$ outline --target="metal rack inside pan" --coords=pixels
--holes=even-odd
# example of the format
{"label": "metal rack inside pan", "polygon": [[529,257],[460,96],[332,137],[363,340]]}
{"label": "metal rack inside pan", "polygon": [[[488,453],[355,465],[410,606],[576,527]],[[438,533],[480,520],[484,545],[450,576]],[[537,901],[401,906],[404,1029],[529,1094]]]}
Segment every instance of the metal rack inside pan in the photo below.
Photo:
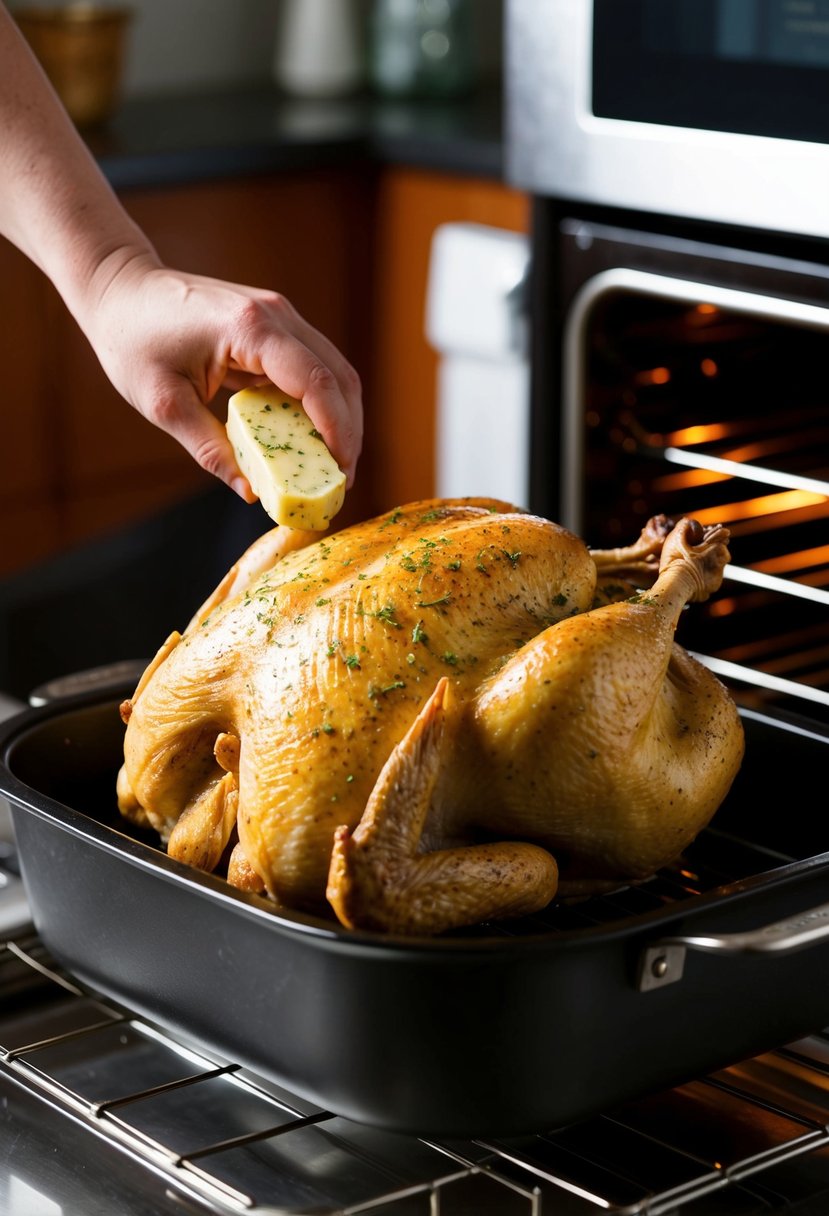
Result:
{"label": "metal rack inside pan", "polygon": [[[723,1213],[738,1216],[783,1209],[808,1194],[829,1192],[829,1037],[816,1036],[673,1090],[640,1100],[577,1125],[515,1140],[432,1141],[405,1137],[357,1125],[299,1099],[229,1061],[215,1058],[78,984],[54,962],[34,932],[25,931],[0,947],[0,1069],[6,1078],[52,1108],[53,1113],[82,1126],[212,1212],[316,1213],[320,1216],[459,1216],[463,1213],[536,1216],[606,1212],[619,1216]],[[667,901],[696,893],[704,883],[723,878],[722,870],[709,868],[704,878],[689,866],[657,877],[647,898]],[[589,901],[569,914],[595,921],[623,914],[626,900],[641,900],[644,888]],[[713,837],[705,843],[711,864],[757,865],[741,843]]]}

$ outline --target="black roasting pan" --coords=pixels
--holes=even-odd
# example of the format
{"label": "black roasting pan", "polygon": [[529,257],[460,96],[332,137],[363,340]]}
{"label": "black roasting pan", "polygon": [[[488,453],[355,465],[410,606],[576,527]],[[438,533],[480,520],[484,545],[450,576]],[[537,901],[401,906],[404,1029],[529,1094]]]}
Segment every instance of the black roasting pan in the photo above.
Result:
{"label": "black roasting pan", "polygon": [[743,768],[712,829],[701,836],[679,867],[635,888],[505,927],[491,925],[444,939],[401,939],[347,931],[326,921],[288,913],[170,859],[148,839],[138,839],[116,814],[114,784],[123,744],[117,692],[83,694],[19,714],[0,730],[0,792],[10,803],[34,925],[53,954],[82,983],[223,1057],[241,1063],[336,1113],[390,1130],[448,1136],[514,1135],[563,1125],[787,1042],[829,1024],[829,858],[823,801],[829,731],[792,716],[744,710],[748,750]]}

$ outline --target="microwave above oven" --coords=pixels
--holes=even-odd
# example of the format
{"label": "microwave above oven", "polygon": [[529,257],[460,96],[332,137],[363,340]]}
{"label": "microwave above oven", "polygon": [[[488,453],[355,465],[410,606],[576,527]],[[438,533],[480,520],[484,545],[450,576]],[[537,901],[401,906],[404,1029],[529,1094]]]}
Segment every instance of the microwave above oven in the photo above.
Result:
{"label": "microwave above oven", "polygon": [[829,0],[589,0],[506,0],[507,170],[512,183],[537,195],[810,237],[829,238]]}

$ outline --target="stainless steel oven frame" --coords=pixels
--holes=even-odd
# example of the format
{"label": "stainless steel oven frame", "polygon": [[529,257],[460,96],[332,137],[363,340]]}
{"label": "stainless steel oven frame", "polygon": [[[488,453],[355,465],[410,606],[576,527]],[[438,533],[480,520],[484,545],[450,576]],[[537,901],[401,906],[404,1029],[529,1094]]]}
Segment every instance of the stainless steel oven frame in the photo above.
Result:
{"label": "stainless steel oven frame", "polygon": [[629,209],[820,238],[829,236],[829,145],[810,142],[603,118],[591,112],[593,17],[591,0],[507,0],[505,59],[508,84],[506,92],[507,170],[512,183],[538,194]]}

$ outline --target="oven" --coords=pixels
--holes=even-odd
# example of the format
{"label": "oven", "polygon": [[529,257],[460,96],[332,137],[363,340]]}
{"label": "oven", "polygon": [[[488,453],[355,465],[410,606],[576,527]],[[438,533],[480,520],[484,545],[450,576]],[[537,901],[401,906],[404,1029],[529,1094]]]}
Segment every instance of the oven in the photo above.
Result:
{"label": "oven", "polygon": [[[532,381],[530,507],[571,526],[597,547],[625,542],[655,510],[728,522],[734,541],[724,589],[709,606],[686,614],[679,638],[732,687],[756,744],[736,803],[719,829],[704,834],[687,860],[649,883],[499,928],[499,950],[536,956],[556,934],[578,961],[578,933],[612,944],[636,925],[662,924],[699,907],[709,931],[724,905],[745,908],[734,929],[758,945],[751,897],[777,872],[788,937],[805,947],[769,974],[797,982],[797,1004],[824,1000],[824,958],[807,944],[824,938],[826,845],[819,815],[824,749],[829,741],[829,558],[824,353],[829,337],[829,195],[820,99],[811,90],[822,68],[823,0],[657,1],[507,0],[509,175],[534,195],[530,297]],[[767,1042],[676,1083],[613,1099],[587,1115],[520,1134],[412,1135],[353,1119],[152,1013],[159,995],[151,969],[134,978],[133,1000],[77,975],[27,923],[5,924],[0,961],[0,1211],[11,1216],[315,1213],[319,1216],[757,1216],[772,1212],[817,1216],[829,1211],[829,1034],[793,1034],[788,984],[720,950],[710,932],[689,942],[690,912],[684,936],[614,961],[633,1019],[578,998],[560,1030],[590,1057],[587,1024],[605,1027],[591,1054],[630,1076],[649,1067],[651,1017],[665,1058],[741,1018],[729,1013],[747,976]],[[475,1034],[453,1064],[423,1060],[439,1108],[449,1069],[505,1090],[518,1045],[500,1034]],[[117,915],[93,915],[81,928],[54,912],[44,925],[60,956],[83,955],[85,970],[118,957]],[[46,886],[66,881],[61,833],[34,837],[30,849]],[[88,690],[49,720],[56,767],[90,705]],[[536,992],[520,970],[494,996],[519,1025]],[[296,978],[329,1002],[308,958],[291,963],[278,987]],[[0,848],[0,883],[20,898],[15,852]],[[143,900],[125,917],[167,938],[150,901]],[[397,1076],[394,1035],[374,1052],[374,1071]],[[28,783],[38,786],[39,753],[23,739]],[[786,889],[808,884],[812,902],[786,907]],[[87,832],[76,815],[62,828],[73,849]],[[334,1014],[308,1001],[306,1019],[310,1029]],[[714,115],[693,108],[716,78]],[[218,998],[208,981],[192,995],[206,1007]],[[226,960],[235,947],[222,928],[215,953]],[[688,975],[675,983],[677,952],[688,952]],[[114,865],[127,900],[130,870]],[[778,104],[759,106],[775,80]],[[146,870],[141,846],[122,846]],[[111,860],[121,846],[101,836]],[[676,1033],[657,1014],[670,1008]]]}
{"label": "oven", "polygon": [[513,180],[533,193],[531,505],[541,513],[561,520],[596,546],[621,544],[655,512],[722,522],[732,530],[732,561],[717,599],[682,622],[679,638],[731,685],[742,705],[779,707],[825,723],[829,706],[829,400],[823,366],[829,342],[829,108],[826,103],[829,9],[817,0],[706,0],[666,5],[645,0],[539,3],[520,0],[509,6],[508,149]]}
{"label": "oven", "polygon": [[653,231],[637,218],[568,212],[538,204],[555,228],[556,305],[561,307],[560,348],[540,372],[552,378],[536,385],[538,407],[555,402],[549,415],[539,416],[533,484],[537,510],[561,519],[596,545],[617,545],[637,533],[651,513],[692,514],[702,523],[723,522],[730,528],[732,557],[721,593],[681,622],[680,638],[731,686],[741,704],[785,708],[826,723],[829,718],[829,414],[824,369],[829,332],[829,270],[819,264],[733,246],[731,232],[717,244],[711,234]]}
{"label": "oven", "polygon": [[[531,441],[528,459],[531,508],[570,526],[593,545],[622,545],[655,511],[729,526],[732,558],[719,595],[681,620],[677,637],[727,684],[746,715],[766,711],[798,730],[825,729],[829,708],[829,395],[824,369],[829,343],[829,85],[829,6],[821,0],[557,0],[515,0],[507,6],[507,119],[509,176],[533,198],[532,273],[528,291],[531,334]],[[827,1203],[805,1160],[802,1194],[768,1199],[771,1211],[821,1210]],[[777,790],[781,819],[794,812],[800,778],[795,766]],[[740,1211],[737,1199],[722,1198],[722,1211]],[[829,1090],[824,1079],[821,1118],[829,1112]],[[776,1093],[782,1103],[794,1090],[784,1081]],[[726,1107],[713,1100],[710,1108],[727,1120]]]}

